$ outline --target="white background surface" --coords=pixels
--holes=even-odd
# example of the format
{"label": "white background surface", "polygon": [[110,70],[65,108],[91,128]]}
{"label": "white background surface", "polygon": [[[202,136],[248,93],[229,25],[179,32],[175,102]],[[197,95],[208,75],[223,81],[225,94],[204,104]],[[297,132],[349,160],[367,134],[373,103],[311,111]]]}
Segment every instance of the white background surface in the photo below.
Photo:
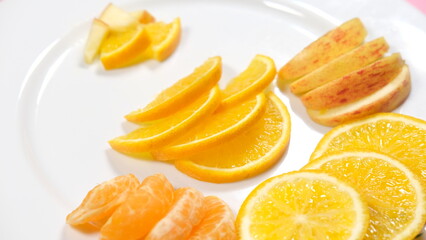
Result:
{"label": "white background surface", "polygon": [[127,131],[132,127],[123,120],[122,116],[131,110],[144,105],[164,88],[190,72],[210,56],[221,55],[224,65],[222,85],[245,68],[255,54],[260,53],[271,56],[279,68],[302,48],[334,26],[353,17],[360,17],[369,32],[367,41],[384,35],[391,47],[391,52],[401,52],[412,72],[413,90],[408,100],[396,111],[426,120],[426,46],[426,17],[404,1],[325,1],[307,0],[295,2],[283,1],[200,1],[192,0],[180,1],[162,0],[141,1],[137,0],[114,2],[129,11],[146,8],[160,20],[170,21],[177,16],[181,17],[183,29],[181,43],[176,52],[164,63],[150,62],[130,68],[108,72],[103,71],[99,63],[87,67],[81,59],[82,49],[91,19],[99,14],[109,1],[0,0],[0,108],[2,112],[0,130],[0,239],[96,239],[96,234],[83,234],[65,225],[65,217],[94,185],[118,175],[134,172],[140,179],[155,172],[163,172],[176,186],[195,186],[207,194],[215,194],[226,200],[236,213],[246,194],[261,181],[276,174],[297,169],[304,165],[320,137],[329,129],[313,123],[309,120],[300,103],[290,94],[274,89],[288,106],[292,117],[292,134],[289,149],[277,166],[255,178],[231,184],[213,184],[200,182],[185,176],[169,165],[130,159],[110,150],[106,141]]}

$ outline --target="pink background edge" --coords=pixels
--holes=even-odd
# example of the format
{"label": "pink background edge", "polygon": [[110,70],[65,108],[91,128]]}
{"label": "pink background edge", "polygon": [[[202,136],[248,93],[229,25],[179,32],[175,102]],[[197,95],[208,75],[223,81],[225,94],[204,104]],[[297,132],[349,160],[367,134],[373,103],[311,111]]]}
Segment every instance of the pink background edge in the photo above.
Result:
{"label": "pink background edge", "polygon": [[426,0],[405,0],[410,3],[421,11],[425,14],[426,14]]}

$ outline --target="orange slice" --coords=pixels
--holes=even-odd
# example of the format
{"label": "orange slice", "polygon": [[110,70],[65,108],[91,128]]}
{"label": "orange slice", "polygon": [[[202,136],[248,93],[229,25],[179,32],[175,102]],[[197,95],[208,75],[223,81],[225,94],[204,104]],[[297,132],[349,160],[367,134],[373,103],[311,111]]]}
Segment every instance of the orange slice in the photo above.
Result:
{"label": "orange slice", "polygon": [[104,222],[110,217],[115,210],[127,197],[132,191],[136,190],[140,183],[138,179],[132,174],[116,177],[108,181],[102,183],[90,190],[80,205],[75,210],[68,214],[66,220],[68,224],[76,226],[88,223],[100,228]]}
{"label": "orange slice", "polygon": [[135,18],[136,18],[139,23],[146,24],[155,22],[155,18],[151,13],[146,10],[139,10],[131,12],[130,11],[130,15],[131,15]]}
{"label": "orange slice", "polygon": [[346,151],[338,153],[327,155],[310,162],[304,169],[317,169],[328,173],[346,182],[357,189],[366,201],[370,210],[370,224],[364,239],[369,240],[377,239],[384,240],[411,240],[420,232],[426,220],[426,190],[422,185],[418,177],[414,174],[405,166],[398,161],[386,155],[373,152],[363,151]]}
{"label": "orange slice", "polygon": [[146,49],[149,45],[150,41],[149,37],[146,31],[141,24],[139,24],[132,27],[130,27],[123,32],[111,32],[107,38],[103,42],[101,46],[100,53],[100,59],[105,69],[109,70],[126,66],[131,64],[135,62],[139,57]]}
{"label": "orange slice", "polygon": [[217,86],[210,91],[188,105],[173,115],[142,127],[124,136],[118,137],[110,141],[109,142],[112,148],[118,151],[126,153],[135,153],[147,151],[164,146],[167,143],[183,133],[198,123],[212,113],[219,105],[221,100],[219,87]]}
{"label": "orange slice", "polygon": [[346,183],[334,177],[324,173],[311,171],[300,171],[283,174],[273,177],[261,183],[250,193],[242,205],[237,216],[237,231],[240,239],[249,240],[269,240],[284,239],[299,240],[332,239],[362,240],[364,236],[369,222],[368,208],[361,195],[352,187]]}
{"label": "orange slice", "polygon": [[266,104],[266,110],[259,121],[257,122],[246,131],[241,133],[236,137],[228,141],[197,154],[175,161],[176,168],[190,176],[203,181],[216,182],[231,182],[241,180],[258,174],[269,168],[279,160],[287,147],[290,136],[290,116],[286,107],[277,96],[271,92],[268,96],[268,100]]}
{"label": "orange slice", "polygon": [[260,119],[266,107],[266,96],[262,93],[254,98],[239,105],[228,108],[220,108],[212,115],[202,123],[190,129],[183,135],[178,137],[166,147],[151,152],[156,160],[167,160],[183,158],[209,148],[242,133]]}
{"label": "orange slice", "polygon": [[161,174],[157,174],[145,178],[138,190],[134,191],[116,210],[101,229],[101,239],[118,240],[141,239],[154,227],[156,223],[166,215],[173,201],[173,187],[167,179]]}
{"label": "orange slice", "polygon": [[270,58],[266,56],[260,55],[256,55],[247,68],[240,74],[229,82],[223,91],[223,98],[222,105],[231,105],[236,103],[240,103],[244,101],[253,97],[263,91],[274,79],[276,74],[276,70],[274,61]]}
{"label": "orange slice", "polygon": [[188,239],[189,240],[212,240],[216,239],[225,240],[236,240],[237,238],[235,227],[235,219],[234,215],[232,211],[226,203],[220,199],[214,196],[205,197],[204,202],[205,215],[200,224],[195,227],[192,232]]}
{"label": "orange slice", "polygon": [[198,67],[189,75],[183,78],[170,87],[161,92],[155,99],[142,109],[134,111],[125,116],[127,120],[135,122],[140,122],[156,120],[173,114],[202,94],[210,90],[219,80],[221,76],[221,57],[213,57],[208,59],[205,63]]}
{"label": "orange slice", "polygon": [[350,150],[368,150],[386,154],[400,161],[418,176],[426,186],[426,121],[401,114],[393,113],[379,113],[361,119],[342,124],[334,128],[325,135],[320,141],[311,156],[311,161],[323,155]]}
{"label": "orange slice", "polygon": [[194,226],[199,224],[204,215],[204,209],[203,202],[204,198],[202,193],[193,188],[186,187],[184,188],[177,189],[174,194],[174,202],[170,210],[165,217],[158,222],[145,238],[145,240],[184,240],[188,238]]}
{"label": "orange slice", "polygon": [[150,38],[151,42],[150,46],[144,54],[146,58],[152,58],[157,60],[162,61],[169,57],[174,51],[178,45],[180,40],[181,30],[180,18],[175,18],[171,23],[157,22],[146,25],[146,30]]}

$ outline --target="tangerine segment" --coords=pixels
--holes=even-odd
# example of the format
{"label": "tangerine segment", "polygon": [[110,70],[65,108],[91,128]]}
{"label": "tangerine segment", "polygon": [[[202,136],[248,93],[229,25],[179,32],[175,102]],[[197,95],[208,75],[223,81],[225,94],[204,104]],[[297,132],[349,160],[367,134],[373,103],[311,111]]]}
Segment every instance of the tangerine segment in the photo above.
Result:
{"label": "tangerine segment", "polygon": [[401,162],[417,175],[426,186],[426,121],[401,114],[395,113],[378,113],[373,115],[337,126],[327,133],[319,142],[311,156],[311,161],[323,155],[350,150],[368,150],[387,154]]}
{"label": "tangerine segment", "polygon": [[217,197],[213,196],[208,196],[204,198],[204,204],[205,214],[203,218],[199,224],[195,226],[191,234],[188,238],[188,240],[214,240],[218,239],[223,240],[236,240],[237,238],[235,227],[235,218],[233,212],[225,202]]}
{"label": "tangerine segment", "polygon": [[304,169],[318,169],[326,172],[352,185],[362,194],[368,205],[370,210],[370,224],[364,239],[399,240],[404,239],[411,240],[420,232],[426,220],[426,190],[422,185],[418,177],[405,166],[393,158],[378,153],[361,151],[353,151],[327,155],[319,158],[305,166]]}
{"label": "tangerine segment", "polygon": [[204,198],[202,193],[193,188],[186,187],[177,189],[174,193],[174,201],[170,210],[165,217],[158,222],[145,238],[145,240],[182,240],[187,239],[190,234],[193,227],[199,224],[204,215],[204,211],[203,202]]}
{"label": "tangerine segment", "polygon": [[237,230],[240,239],[248,240],[252,239],[261,240],[291,239],[295,240],[340,239],[360,240],[364,237],[369,221],[368,209],[360,194],[354,188],[342,181],[325,173],[310,171],[301,171],[283,174],[273,177],[258,185],[248,196],[241,207],[237,216]]}
{"label": "tangerine segment", "polygon": [[232,138],[242,133],[257,122],[261,118],[266,107],[266,96],[262,93],[254,98],[239,105],[228,108],[220,108],[212,115],[202,123],[190,129],[183,135],[178,137],[168,146],[152,152],[155,159],[160,160],[167,160],[185,158],[191,155],[217,145],[222,142]]}
{"label": "tangerine segment", "polygon": [[247,68],[240,74],[229,82],[223,91],[224,98],[222,102],[223,105],[230,105],[241,102],[253,97],[263,91],[274,79],[276,74],[276,70],[274,61],[269,57],[262,55],[256,55]]}
{"label": "tangerine segment", "polygon": [[203,181],[214,182],[231,182],[241,180],[258,174],[269,168],[280,159],[288,145],[290,136],[291,124],[289,112],[286,107],[276,95],[271,92],[268,95],[265,112],[257,123],[231,140],[207,150],[184,159],[175,161],[176,168],[190,176]]}
{"label": "tangerine segment", "polygon": [[123,32],[111,32],[107,38],[103,42],[101,46],[100,53],[100,59],[105,69],[109,70],[126,66],[134,63],[136,59],[138,59],[140,54],[144,52],[147,47],[149,46],[150,40],[147,32],[141,24],[129,28]]}
{"label": "tangerine segment", "polygon": [[363,42],[367,34],[367,32],[359,18],[354,18],[333,29],[310,44],[295,56],[279,70],[278,77],[285,82],[291,82],[313,71],[321,66],[346,53],[358,46]]}
{"label": "tangerine segment", "polygon": [[102,183],[96,186],[91,190],[88,193],[80,205],[66,217],[66,222],[71,225],[81,225],[89,223],[95,225],[96,227],[100,227],[106,219],[110,217],[117,207],[139,186],[139,180],[132,174],[116,177],[108,181]]}
{"label": "tangerine segment", "polygon": [[173,201],[173,187],[163,174],[155,174],[144,179],[139,188],[135,191],[120,205],[101,229],[101,239],[118,240],[135,240],[143,238],[154,226],[157,222],[165,216],[169,209]]}
{"label": "tangerine segment", "polygon": [[161,92],[155,99],[142,109],[134,111],[125,116],[127,120],[134,122],[142,122],[156,120],[173,114],[181,109],[200,95],[210,90],[219,80],[221,76],[222,67],[221,66],[221,59],[219,56],[210,58],[200,66],[195,69],[191,74],[181,79],[170,87]]}
{"label": "tangerine segment", "polygon": [[209,92],[205,94],[181,109],[180,111],[173,115],[144,126],[124,136],[118,137],[110,141],[109,142],[112,148],[118,151],[126,153],[135,153],[142,152],[158,148],[163,146],[195,125],[209,116],[219,105],[221,101],[220,89],[217,85]]}
{"label": "tangerine segment", "polygon": [[146,29],[151,41],[150,46],[145,54],[147,58],[153,58],[159,61],[162,61],[166,59],[174,52],[178,45],[180,40],[181,32],[181,27],[180,18],[175,18],[171,23],[157,22],[146,25]]}

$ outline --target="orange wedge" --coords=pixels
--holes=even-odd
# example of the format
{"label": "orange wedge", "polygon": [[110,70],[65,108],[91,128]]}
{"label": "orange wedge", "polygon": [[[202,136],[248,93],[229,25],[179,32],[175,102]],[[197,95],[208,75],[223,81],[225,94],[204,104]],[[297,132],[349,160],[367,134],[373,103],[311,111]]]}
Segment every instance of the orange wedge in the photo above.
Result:
{"label": "orange wedge", "polygon": [[146,49],[149,45],[150,39],[147,32],[141,24],[139,24],[132,27],[130,27],[123,32],[111,32],[107,38],[103,42],[100,49],[100,59],[105,69],[109,70],[126,66],[133,64]]}
{"label": "orange wedge", "polygon": [[254,98],[239,105],[228,108],[220,108],[212,115],[202,123],[190,129],[183,135],[179,137],[167,146],[152,152],[155,159],[160,160],[168,160],[184,158],[201,151],[209,148],[240,134],[258,121],[261,117],[266,107],[266,96],[262,93]]}
{"label": "orange wedge", "polygon": [[276,74],[276,70],[274,61],[270,58],[266,56],[260,55],[256,55],[247,68],[240,74],[229,82],[223,91],[223,98],[222,105],[231,105],[236,103],[240,103],[244,101],[253,97],[264,90],[273,80]]}
{"label": "orange wedge", "polygon": [[205,214],[200,224],[196,226],[187,240],[212,240],[216,239],[225,240],[236,240],[237,238],[235,227],[235,219],[234,215],[232,211],[226,203],[217,197],[213,196],[208,196],[204,198],[204,204]]}
{"label": "orange wedge", "polygon": [[158,148],[163,146],[195,125],[212,113],[218,106],[221,100],[219,87],[217,86],[210,91],[188,105],[173,115],[144,126],[124,136],[118,137],[109,142],[112,148],[118,151],[126,153],[138,153]]}
{"label": "orange wedge", "polygon": [[185,187],[176,190],[174,194],[174,202],[170,210],[164,218],[159,221],[144,239],[147,240],[186,240],[190,234],[194,226],[198,225],[204,216],[204,197],[202,193],[193,188]]}
{"label": "orange wedge", "polygon": [[266,109],[261,119],[246,131],[240,134],[236,137],[228,141],[195,155],[175,161],[175,165],[177,169],[190,176],[203,181],[214,182],[231,182],[241,180],[258,174],[269,168],[279,160],[287,147],[289,141],[291,124],[288,110],[278,97],[271,92],[268,96],[268,100],[266,104]]}
{"label": "orange wedge", "polygon": [[178,45],[180,40],[181,30],[180,18],[175,18],[171,23],[157,22],[146,25],[146,30],[150,38],[151,42],[150,46],[144,54],[144,58],[152,58],[157,60],[162,61],[169,57],[174,51]]}
{"label": "orange wedge", "polygon": [[213,57],[208,59],[205,63],[198,67],[189,75],[183,78],[170,87],[161,92],[155,99],[142,109],[134,111],[125,116],[127,120],[134,122],[140,122],[156,120],[173,114],[202,94],[210,90],[219,80],[221,76],[221,57]]}
{"label": "orange wedge", "polygon": [[155,174],[144,179],[140,187],[130,195],[127,198],[116,210],[101,229],[101,239],[118,240],[141,239],[154,227],[156,223],[162,219],[167,213],[172,204],[174,191],[173,187],[163,174]]}
{"label": "orange wedge", "polygon": [[138,188],[139,184],[139,180],[132,174],[127,174],[129,175],[120,176],[100,184],[90,190],[80,205],[75,210],[68,214],[66,220],[68,224],[76,226],[88,223],[100,228],[104,222],[108,219],[119,205],[124,202],[130,193]]}
{"label": "orange wedge", "polygon": [[146,24],[155,22],[155,17],[149,12],[145,10],[138,10],[136,11],[130,12],[130,16],[131,15],[137,19],[139,23]]}

